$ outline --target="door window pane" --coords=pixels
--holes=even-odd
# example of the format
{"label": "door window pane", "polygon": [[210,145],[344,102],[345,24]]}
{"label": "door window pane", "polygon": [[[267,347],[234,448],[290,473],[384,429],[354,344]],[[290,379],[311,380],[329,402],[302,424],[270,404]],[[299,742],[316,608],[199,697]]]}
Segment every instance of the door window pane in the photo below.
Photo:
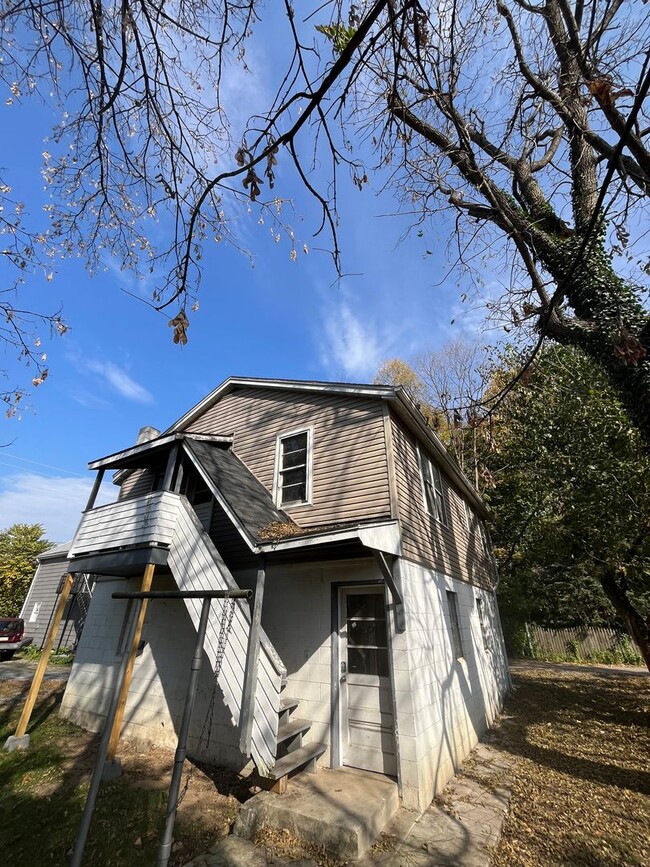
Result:
{"label": "door window pane", "polygon": [[383,593],[361,593],[347,596],[347,618],[368,618],[385,620],[385,606]]}
{"label": "door window pane", "polygon": [[387,647],[386,625],[385,621],[371,620],[348,620],[348,644],[353,645],[369,647]]}
{"label": "door window pane", "polygon": [[385,677],[389,677],[388,658],[388,653],[386,649],[378,648],[366,648],[348,647],[348,671],[352,674],[365,674]]}

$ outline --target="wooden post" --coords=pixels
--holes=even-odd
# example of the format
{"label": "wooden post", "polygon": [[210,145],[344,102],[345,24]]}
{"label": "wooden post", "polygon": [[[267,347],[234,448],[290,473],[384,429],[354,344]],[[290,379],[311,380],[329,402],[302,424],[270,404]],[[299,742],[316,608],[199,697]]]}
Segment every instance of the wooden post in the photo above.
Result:
{"label": "wooden post", "polygon": [[169,455],[162,488],[165,491],[171,490],[174,472],[176,466],[179,450],[178,442],[172,448]]}
{"label": "wooden post", "polygon": [[[144,599],[137,616],[137,621],[130,650],[116,713],[108,746],[106,761],[110,763],[114,760],[119,740],[128,692],[131,681],[138,647],[141,637],[142,629],[148,605],[148,599]],[[140,592],[148,592],[151,587],[155,566],[152,562],[146,566],[140,588]]]}
{"label": "wooden post", "polygon": [[74,576],[71,572],[64,577],[63,586],[59,597],[39,663],[37,668],[14,736],[19,738],[25,735],[49,659],[54,642],[70,592],[74,582]]}
{"label": "wooden post", "polygon": [[84,512],[92,510],[105,473],[105,468],[101,468],[97,474],[92,488]]}
{"label": "wooden post", "polygon": [[240,722],[240,751],[247,756],[251,755],[252,734],[254,718],[255,700],[258,678],[261,622],[265,580],[265,561],[262,557],[257,573],[257,579],[247,652],[246,666],[242,698],[242,708]]}

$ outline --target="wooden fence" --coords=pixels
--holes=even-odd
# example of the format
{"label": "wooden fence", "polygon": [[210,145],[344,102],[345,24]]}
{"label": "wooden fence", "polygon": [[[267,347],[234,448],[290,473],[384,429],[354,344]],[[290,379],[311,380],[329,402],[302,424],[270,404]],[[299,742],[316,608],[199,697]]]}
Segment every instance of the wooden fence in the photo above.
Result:
{"label": "wooden fence", "polygon": [[607,661],[610,656],[612,662],[642,662],[639,650],[627,632],[621,629],[602,627],[572,627],[557,629],[544,628],[533,624],[525,624],[527,653],[533,658],[561,657],[566,659]]}

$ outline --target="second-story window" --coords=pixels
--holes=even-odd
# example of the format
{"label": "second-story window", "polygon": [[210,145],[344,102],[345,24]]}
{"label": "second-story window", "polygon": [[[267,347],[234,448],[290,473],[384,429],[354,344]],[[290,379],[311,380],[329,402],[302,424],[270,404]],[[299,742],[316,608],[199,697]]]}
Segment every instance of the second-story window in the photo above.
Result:
{"label": "second-story window", "polygon": [[278,439],[276,459],[275,497],[278,505],[282,506],[308,503],[311,499],[311,430],[306,430],[285,435],[281,435]]}
{"label": "second-story window", "polygon": [[444,525],[447,525],[447,518],[442,481],[440,473],[438,469],[421,449],[419,449],[419,459],[424,501],[427,513],[438,520]]}

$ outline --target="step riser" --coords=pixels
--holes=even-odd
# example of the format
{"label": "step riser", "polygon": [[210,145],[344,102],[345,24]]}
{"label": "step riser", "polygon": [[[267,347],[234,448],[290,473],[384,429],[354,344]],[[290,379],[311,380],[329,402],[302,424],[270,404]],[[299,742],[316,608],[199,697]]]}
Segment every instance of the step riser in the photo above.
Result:
{"label": "step riser", "polygon": [[279,830],[286,829],[295,836],[323,848],[327,856],[338,861],[354,860],[363,857],[399,808],[399,798],[396,784],[384,778],[341,771],[322,771],[316,776],[301,775],[290,783],[286,794],[278,796],[263,792],[255,796],[243,806],[234,828],[235,835],[251,838],[263,827]]}

